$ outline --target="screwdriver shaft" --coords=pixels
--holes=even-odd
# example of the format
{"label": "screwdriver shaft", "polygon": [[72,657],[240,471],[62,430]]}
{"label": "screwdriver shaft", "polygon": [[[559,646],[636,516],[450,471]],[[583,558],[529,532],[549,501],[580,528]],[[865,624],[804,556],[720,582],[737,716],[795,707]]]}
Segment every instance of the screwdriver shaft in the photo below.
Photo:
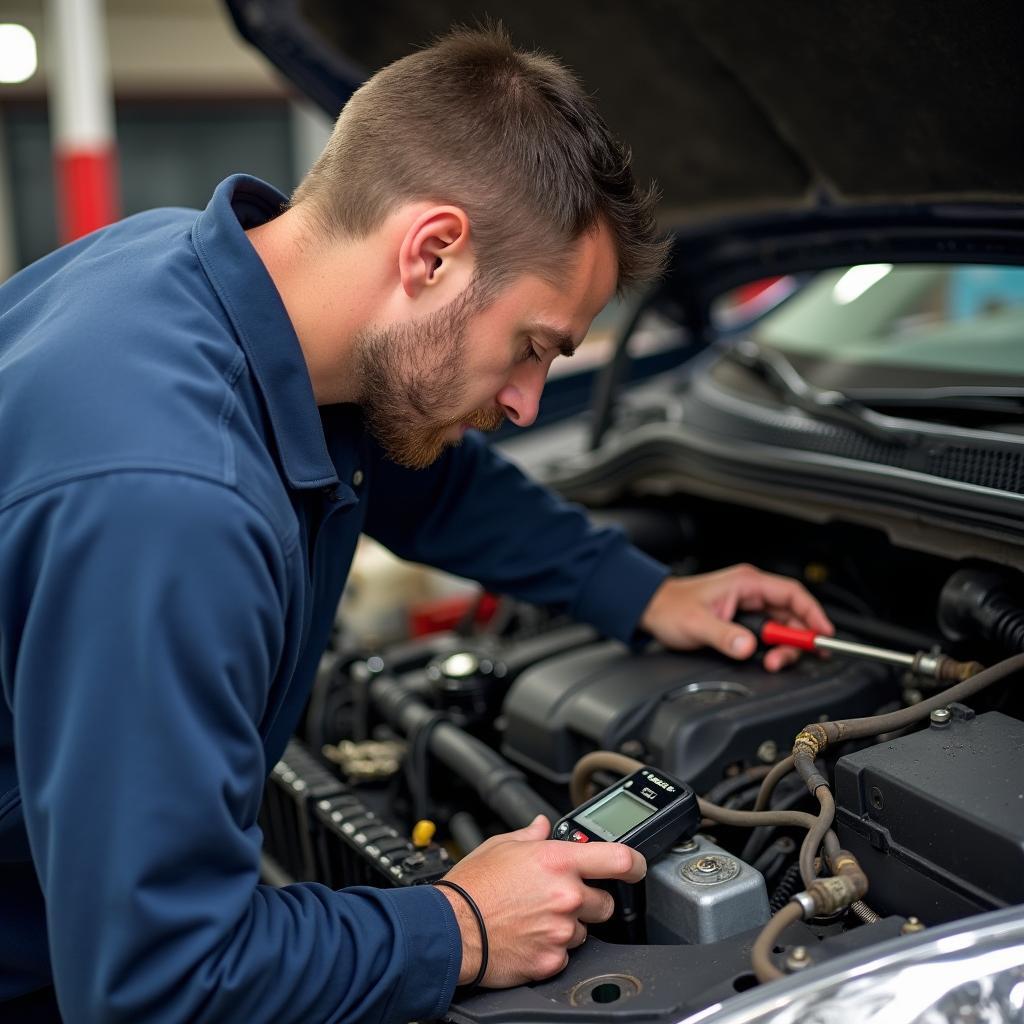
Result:
{"label": "screwdriver shaft", "polygon": [[837,652],[851,656],[869,659],[907,667],[913,667],[915,660],[915,655],[909,654],[869,645],[822,636],[814,636],[814,647]]}

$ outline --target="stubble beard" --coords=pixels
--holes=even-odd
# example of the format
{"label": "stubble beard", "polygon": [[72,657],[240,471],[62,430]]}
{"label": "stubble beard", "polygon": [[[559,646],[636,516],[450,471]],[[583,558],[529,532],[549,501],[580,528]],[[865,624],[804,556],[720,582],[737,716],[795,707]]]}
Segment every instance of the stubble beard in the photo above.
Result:
{"label": "stubble beard", "polygon": [[462,425],[493,432],[505,421],[503,411],[496,407],[438,419],[436,410],[457,408],[463,403],[468,387],[465,369],[465,348],[468,323],[479,307],[472,286],[451,303],[420,321],[364,331],[356,339],[356,367],[360,384],[360,403],[368,428],[394,462],[411,469],[424,469],[436,461],[447,447],[460,443],[451,434]]}

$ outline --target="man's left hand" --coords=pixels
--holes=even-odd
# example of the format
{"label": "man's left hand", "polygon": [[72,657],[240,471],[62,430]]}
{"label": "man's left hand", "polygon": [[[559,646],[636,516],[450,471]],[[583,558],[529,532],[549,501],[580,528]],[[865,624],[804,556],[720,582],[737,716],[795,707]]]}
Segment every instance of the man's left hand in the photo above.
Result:
{"label": "man's left hand", "polygon": [[[688,577],[670,577],[663,582],[651,599],[641,619],[640,626],[666,647],[689,651],[707,645],[732,658],[747,659],[757,650],[757,639],[750,630],[731,621],[737,612],[757,612],[786,625],[814,630],[825,635],[833,635],[834,628],[819,604],[801,584],[792,579],[763,572],[750,565],[740,564],[720,571]],[[769,671],[777,671],[796,659],[800,652],[794,648],[776,647],[764,656],[764,668]]]}

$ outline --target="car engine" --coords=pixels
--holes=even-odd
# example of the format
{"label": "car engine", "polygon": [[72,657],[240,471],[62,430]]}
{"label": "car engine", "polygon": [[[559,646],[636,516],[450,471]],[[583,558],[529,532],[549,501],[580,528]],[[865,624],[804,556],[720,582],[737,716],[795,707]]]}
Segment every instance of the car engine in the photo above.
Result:
{"label": "car engine", "polygon": [[[526,824],[538,811],[555,820],[641,763],[685,781],[701,796],[701,826],[652,863],[643,884],[618,889],[616,915],[592,933],[559,976],[521,988],[458,993],[448,1017],[465,1022],[515,1019],[597,1021],[620,1015],[675,1022],[758,984],[880,941],[1024,901],[1024,605],[1021,573],[990,561],[948,558],[892,543],[882,532],[838,521],[814,524],[698,497],[686,501],[649,496],[599,513],[628,530],[647,524],[634,538],[683,572],[705,571],[743,560],[802,579],[827,608],[841,638],[875,649],[919,653],[912,665],[878,658],[807,654],[782,672],[768,673],[756,658],[738,664],[709,651],[671,652],[637,639],[629,648],[559,616],[504,600],[486,625],[465,617],[462,628],[370,651],[339,642],[325,654],[303,727],[272,774],[261,813],[268,879],[390,886],[430,883],[491,834]],[[688,550],[665,551],[658,539],[690,537]]]}

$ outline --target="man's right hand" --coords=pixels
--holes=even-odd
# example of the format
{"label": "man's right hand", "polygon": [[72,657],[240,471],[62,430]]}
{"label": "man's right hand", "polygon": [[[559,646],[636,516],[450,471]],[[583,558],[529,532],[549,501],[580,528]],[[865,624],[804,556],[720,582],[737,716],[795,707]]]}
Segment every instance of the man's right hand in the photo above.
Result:
{"label": "man's right hand", "polygon": [[[599,842],[584,845],[549,840],[550,824],[540,815],[527,828],[490,838],[455,866],[446,877],[462,886],[475,900],[483,916],[489,939],[489,965],[482,984],[497,988],[543,979],[565,968],[569,950],[583,943],[587,935],[586,925],[606,921],[615,909],[611,894],[585,884],[586,878],[639,882],[646,874],[646,862],[640,854],[622,844]],[[438,888],[455,910],[462,937],[463,953],[459,984],[465,984],[475,976],[480,965],[481,945],[478,924],[462,897],[450,888]]]}

